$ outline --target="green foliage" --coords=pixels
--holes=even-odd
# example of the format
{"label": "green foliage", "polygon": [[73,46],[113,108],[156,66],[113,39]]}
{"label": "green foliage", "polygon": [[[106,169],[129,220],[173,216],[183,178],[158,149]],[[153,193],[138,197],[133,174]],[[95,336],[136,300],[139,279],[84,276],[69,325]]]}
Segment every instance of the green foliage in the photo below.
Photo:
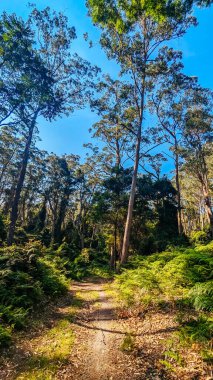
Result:
{"label": "green foliage", "polygon": [[50,255],[46,254],[42,247],[38,242],[30,243],[23,247],[12,246],[0,250],[0,320],[12,328],[20,329],[26,326],[29,314],[37,306],[47,297],[55,297],[64,294],[68,288],[68,282],[61,268],[57,267],[57,263]]}
{"label": "green foliage", "polygon": [[45,294],[52,296],[58,296],[63,294],[66,293],[68,286],[68,282],[65,277],[61,272],[55,265],[55,263],[48,260],[48,258],[40,258],[38,264],[38,270],[40,281],[41,281],[43,290]]}
{"label": "green foliage", "polygon": [[112,277],[112,273],[110,270],[108,261],[108,255],[105,254],[105,252],[97,252],[90,248],[86,248],[82,250],[80,255],[76,257],[74,261],[69,263],[69,276],[74,279],[80,280],[85,277],[93,277],[95,276],[104,278],[108,278]]}
{"label": "green foliage", "polygon": [[115,285],[119,296],[127,305],[136,304],[146,304],[150,302],[158,303],[159,297],[163,297],[167,300],[172,300],[176,299],[176,303],[187,305],[191,304],[196,310],[212,310],[213,301],[212,282],[212,268],[213,264],[212,249],[212,242],[211,244],[193,249],[180,248],[142,258],[136,257],[130,261],[130,262],[120,275],[116,276]]}
{"label": "green foliage", "polygon": [[203,349],[201,352],[201,354],[203,361],[209,364],[213,365],[213,353],[211,348],[209,349]]}
{"label": "green foliage", "polygon": [[77,255],[76,251],[71,245],[66,242],[63,242],[58,248],[56,252],[60,257],[70,259],[68,260],[73,260]]}
{"label": "green foliage", "polygon": [[9,345],[11,341],[11,329],[7,327],[5,327],[0,324],[0,347],[5,347]]}
{"label": "green foliage", "polygon": [[201,245],[196,247],[196,251],[201,253],[202,252],[207,252],[213,255],[213,240],[206,245]]}
{"label": "green foliage", "polygon": [[202,283],[198,283],[190,290],[189,295],[195,309],[198,310],[202,310],[213,311],[213,280]]}
{"label": "green foliage", "polygon": [[187,1],[189,0],[181,1],[173,0],[169,1],[163,0],[141,0],[137,1],[133,0],[129,1],[124,0],[120,1],[98,0],[87,0],[87,6],[89,7],[90,13],[94,22],[105,28],[115,28],[120,33],[126,32],[131,25],[140,20],[140,18],[146,14],[148,18],[149,16],[161,23],[170,18],[181,21],[188,12],[190,12],[192,5],[198,3],[199,5],[208,6],[211,2],[211,0],[199,1]]}
{"label": "green foliage", "polygon": [[164,288],[169,292],[174,290],[174,292],[179,289],[181,290],[193,286],[197,282],[202,282],[210,279],[213,261],[212,257],[208,254],[201,254],[191,249],[187,249],[184,253],[179,254],[173,259],[166,264],[162,269],[161,274],[162,278],[161,283]]}
{"label": "green foliage", "polygon": [[178,365],[182,367],[184,366],[184,361],[179,351],[178,350],[176,344],[175,346],[173,340],[167,342],[168,347],[166,351],[164,351],[164,360],[160,360],[160,363],[167,369],[171,371],[175,371],[175,365]]}
{"label": "green foliage", "polygon": [[2,240],[3,241],[4,241],[6,237],[6,230],[5,225],[2,214],[0,212],[0,244]]}
{"label": "green foliage", "polygon": [[125,336],[123,341],[121,345],[121,350],[124,352],[128,353],[132,352],[135,346],[135,340],[131,333],[127,333]]}
{"label": "green foliage", "polygon": [[6,323],[16,328],[16,329],[20,329],[24,327],[26,323],[26,321],[28,314],[28,309],[25,310],[23,307],[18,307],[20,308],[13,307],[13,305],[6,306],[2,305],[0,305],[0,318]]}
{"label": "green foliage", "polygon": [[208,318],[204,316],[200,315],[197,319],[192,319],[184,324],[180,329],[179,333],[178,334],[181,342],[192,343],[196,342],[201,343],[208,343],[212,337],[213,331],[213,322],[212,318]]}
{"label": "green foliage", "polygon": [[208,240],[208,236],[206,232],[204,231],[196,231],[191,234],[191,239],[192,243],[199,244],[206,243]]}
{"label": "green foliage", "polygon": [[132,270],[126,270],[120,275],[116,276],[115,285],[119,292],[121,298],[125,301],[128,306],[135,304],[147,302],[150,299],[146,297],[152,294],[159,294],[159,287],[158,282],[154,273],[148,269],[142,267]]}

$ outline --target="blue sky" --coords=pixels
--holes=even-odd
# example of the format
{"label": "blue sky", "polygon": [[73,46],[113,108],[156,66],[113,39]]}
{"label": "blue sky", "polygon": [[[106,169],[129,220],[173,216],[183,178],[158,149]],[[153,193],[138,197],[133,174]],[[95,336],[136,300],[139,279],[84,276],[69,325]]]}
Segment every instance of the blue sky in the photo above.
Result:
{"label": "blue sky", "polygon": [[[212,46],[213,32],[213,7],[206,9],[196,9],[195,14],[199,23],[198,27],[190,29],[184,37],[175,43],[176,48],[183,51],[184,70],[186,74],[198,76],[201,85],[213,89],[213,50]],[[70,153],[84,155],[84,150],[81,145],[90,141],[90,137],[88,130],[96,119],[95,114],[87,110],[77,111],[68,118],[62,118],[52,123],[42,122],[39,126],[40,136],[42,140],[39,144],[40,148],[59,154]],[[73,51],[75,51],[80,55],[102,68],[103,72],[116,76],[117,68],[115,63],[108,61],[97,43],[93,49],[89,49],[87,44],[83,38],[83,33],[88,32],[90,38],[98,43],[99,33],[97,28],[93,26],[91,20],[87,15],[87,10],[85,6],[85,0],[34,0],[33,2],[40,8],[48,6],[58,11],[64,12],[69,18],[70,24],[76,27],[78,38],[73,45]],[[14,12],[23,17],[27,17],[28,11],[27,5],[29,0],[0,0],[0,12],[5,11],[10,13]]]}

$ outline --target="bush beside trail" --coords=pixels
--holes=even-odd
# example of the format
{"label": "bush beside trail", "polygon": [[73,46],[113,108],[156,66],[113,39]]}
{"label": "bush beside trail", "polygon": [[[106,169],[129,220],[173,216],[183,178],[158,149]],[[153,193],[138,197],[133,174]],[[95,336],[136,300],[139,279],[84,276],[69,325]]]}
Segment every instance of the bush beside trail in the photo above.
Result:
{"label": "bush beside trail", "polygon": [[28,323],[29,317],[33,310],[39,309],[43,303],[66,294],[69,288],[70,280],[81,280],[86,277],[92,277],[96,276],[104,278],[108,278],[113,275],[109,272],[108,258],[102,256],[90,249],[86,249],[79,253],[74,252],[67,243],[63,243],[56,249],[43,247],[40,242],[32,241],[24,246],[15,246],[0,248],[0,347],[4,347],[10,344],[13,331],[23,329]]}
{"label": "bush beside trail", "polygon": [[[131,260],[121,274],[117,275],[113,287],[122,308],[139,315],[151,310],[160,309],[165,312],[174,314],[179,327],[177,332],[174,336],[176,350],[184,346],[188,346],[198,347],[199,352],[204,361],[212,364],[213,360],[211,348],[211,342],[213,334],[213,320],[212,316],[213,308],[213,242],[206,245],[202,245],[192,248],[174,248],[164,252],[145,257],[138,256]],[[171,363],[166,363],[170,366]]]}
{"label": "bush beside trail", "polygon": [[11,339],[11,335],[14,329],[21,329],[26,326],[30,313],[43,302],[51,298],[57,297],[66,293],[69,286],[69,282],[66,277],[66,271],[59,259],[46,252],[39,243],[28,243],[25,247],[13,246],[0,249],[0,346],[5,346],[9,344]]}

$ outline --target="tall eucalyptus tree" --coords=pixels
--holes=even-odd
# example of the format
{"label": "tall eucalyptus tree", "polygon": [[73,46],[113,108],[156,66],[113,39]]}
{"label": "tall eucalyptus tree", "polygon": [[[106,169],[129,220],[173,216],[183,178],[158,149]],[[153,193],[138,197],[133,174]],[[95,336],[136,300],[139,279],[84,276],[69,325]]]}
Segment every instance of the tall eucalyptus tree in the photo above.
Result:
{"label": "tall eucalyptus tree", "polygon": [[196,24],[196,20],[192,17],[183,17],[181,22],[169,17],[158,24],[141,6],[135,8],[135,13],[129,12],[129,1],[110,3],[111,7],[104,1],[102,2],[101,15],[98,13],[98,7],[96,2],[91,0],[88,3],[90,11],[94,21],[98,23],[104,29],[101,38],[101,44],[107,54],[108,58],[116,60],[119,64],[121,68],[120,74],[128,83],[128,93],[126,94],[131,104],[127,111],[126,127],[128,127],[134,149],[134,164],[127,216],[123,241],[123,245],[121,259],[121,264],[125,263],[128,257],[129,243],[136,187],[139,165],[141,157],[141,146],[142,140],[149,136],[149,129],[146,129],[145,118],[145,111],[147,107],[147,96],[154,91],[156,81],[159,76],[167,76],[169,72],[173,70],[173,59],[176,53],[170,48],[163,45],[169,41],[182,36],[190,25]]}

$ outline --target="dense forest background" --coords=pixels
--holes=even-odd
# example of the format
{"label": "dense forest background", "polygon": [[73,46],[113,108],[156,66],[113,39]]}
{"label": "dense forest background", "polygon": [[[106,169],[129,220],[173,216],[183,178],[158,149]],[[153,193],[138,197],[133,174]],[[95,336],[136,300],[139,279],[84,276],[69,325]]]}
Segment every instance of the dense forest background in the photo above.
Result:
{"label": "dense forest background", "polygon": [[[141,34],[136,28],[121,35],[118,31],[109,38],[104,33],[101,42],[107,54],[121,64],[121,80],[113,79],[70,51],[71,45],[76,36],[74,27],[70,27],[65,16],[56,14],[49,9],[42,11],[33,9],[26,23],[13,15],[3,14],[1,24],[1,199],[1,240],[10,244],[36,239],[47,245],[67,242],[80,252],[84,248],[96,248],[101,243],[100,249],[110,252],[113,244],[116,257],[120,257],[130,189],[135,191],[135,198],[130,245],[130,250],[143,253],[148,249],[148,253],[164,248],[170,242],[194,235],[211,237],[213,228],[211,200],[212,192],[212,93],[210,89],[202,88],[195,77],[188,77],[184,74],[181,53],[170,47],[170,41],[183,35],[189,26],[197,24],[195,18],[186,15],[183,20],[170,23],[166,21],[166,30],[147,17],[146,24],[141,27]],[[100,116],[90,133],[101,141],[101,147],[97,148],[97,143],[86,145],[87,158],[84,162],[77,156],[71,154],[60,157],[40,150],[35,146],[38,136],[37,125],[44,118],[51,121],[58,117],[88,105]],[[167,160],[174,167],[173,178],[162,172],[161,165]],[[136,165],[138,176],[136,189],[131,188],[133,168],[136,153],[138,157]],[[147,73],[143,78],[143,66]]]}
{"label": "dense forest background", "polygon": [[[104,271],[122,271],[120,279],[124,298],[132,299],[138,287],[143,289],[145,272],[137,273],[133,285],[122,266],[130,260],[130,267],[146,267],[147,272],[153,256],[166,250],[171,252],[168,261],[177,259],[169,278],[161,265],[157,270],[169,282],[176,272],[177,268],[184,263],[183,269],[185,281],[179,277],[173,285],[191,288],[199,283],[197,291],[193,290],[190,297],[195,309],[208,312],[212,309],[210,263],[212,253],[213,223],[213,151],[212,147],[213,95],[212,89],[201,87],[198,77],[189,77],[184,72],[181,51],[177,51],[172,47],[173,41],[184,35],[190,27],[195,27],[197,22],[187,1],[183,7],[159,8],[157,12],[150,6],[145,10],[131,2],[105,2],[90,0],[87,7],[94,23],[101,28],[101,45],[108,58],[117,62],[120,67],[120,78],[113,78],[72,51],[72,44],[76,37],[76,32],[66,16],[49,8],[40,10],[31,5],[27,21],[12,14],[2,13],[0,20],[0,241],[1,246],[0,271],[0,344],[5,345],[10,341],[12,329],[23,328],[29,315],[37,303],[46,296],[59,295],[66,291],[67,277],[79,279],[91,273],[100,274]],[[90,129],[95,143],[85,144],[86,158],[71,154],[61,156],[38,149],[37,142],[39,138],[38,127],[44,120],[53,122],[58,118],[89,106],[98,116],[98,122]],[[161,169],[167,160],[173,169],[172,176]],[[192,275],[186,274],[184,270],[200,265],[200,269]],[[92,49],[92,43],[86,33],[85,37]],[[208,248],[196,251],[195,245]]]}

